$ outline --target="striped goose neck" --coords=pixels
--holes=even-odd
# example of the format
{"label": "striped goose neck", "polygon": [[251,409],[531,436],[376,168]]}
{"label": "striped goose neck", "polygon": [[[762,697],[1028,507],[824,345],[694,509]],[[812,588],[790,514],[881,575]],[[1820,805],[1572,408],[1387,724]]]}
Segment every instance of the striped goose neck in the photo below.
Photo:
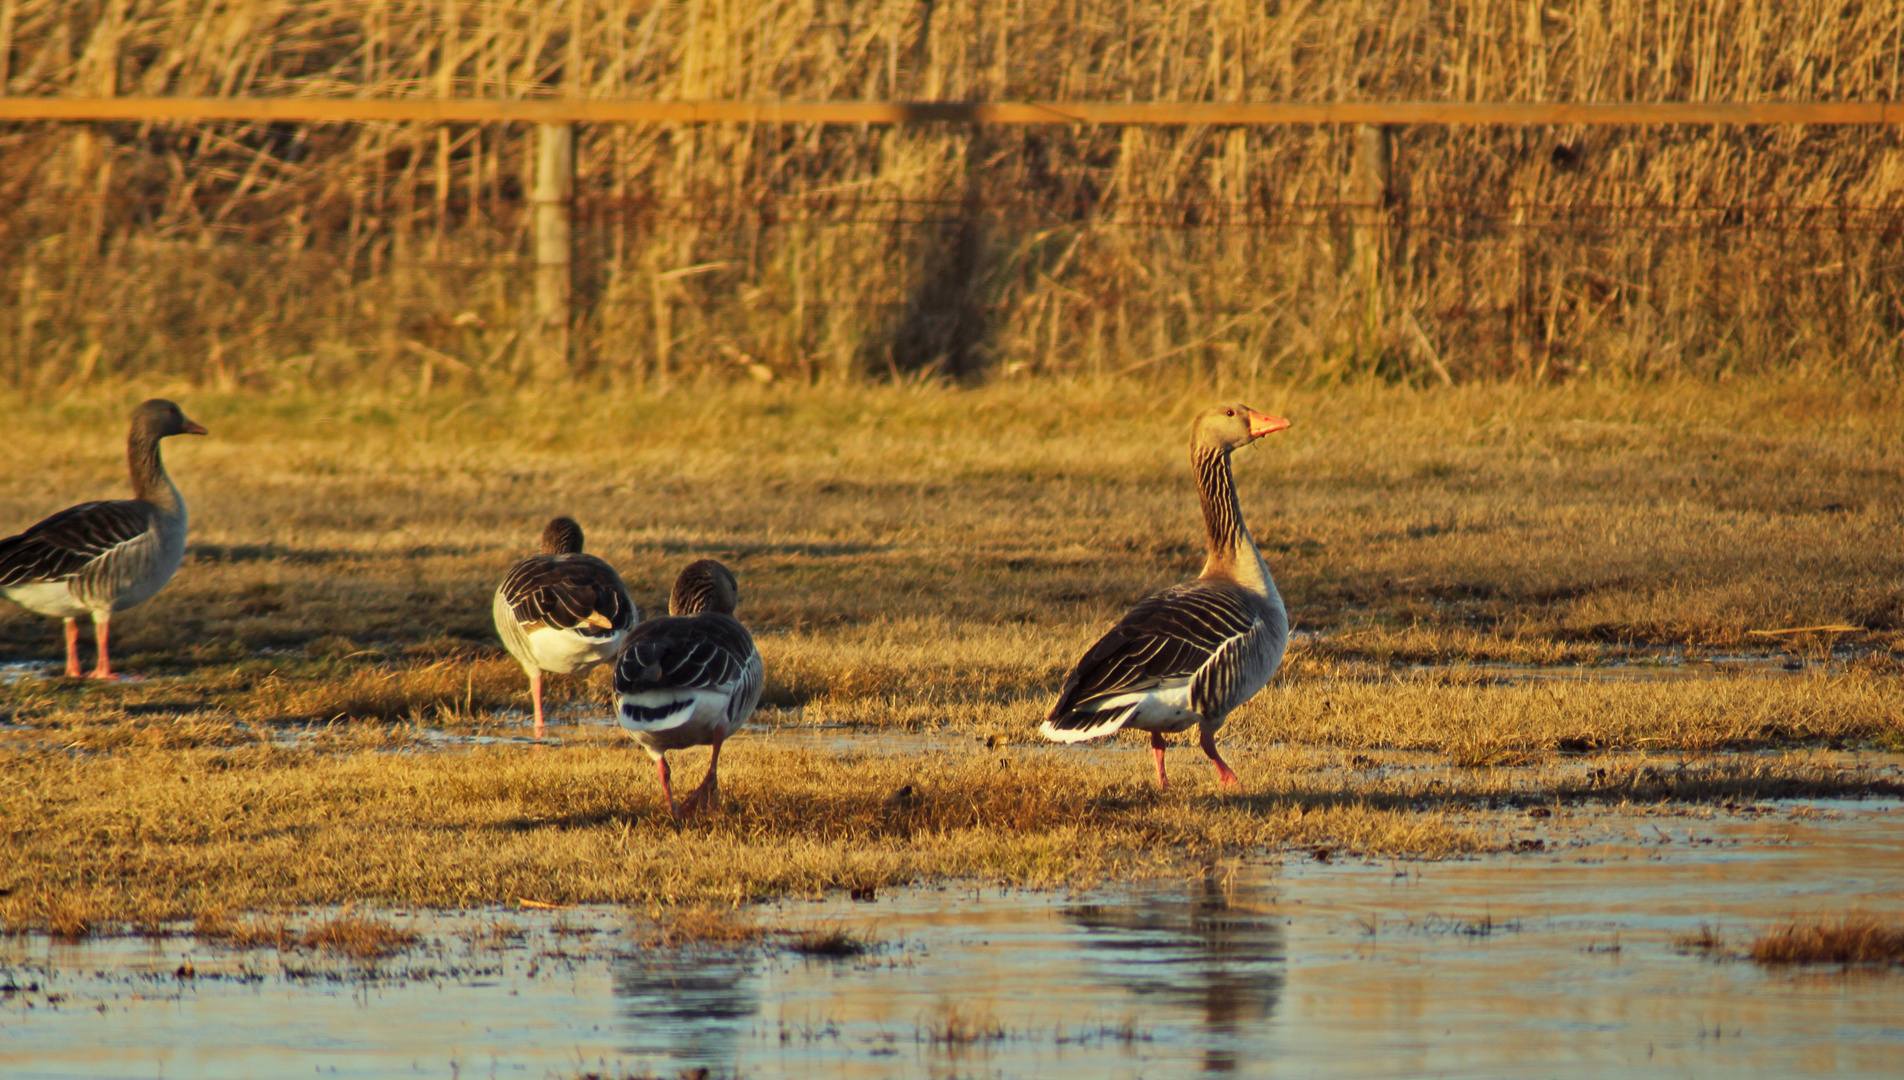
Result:
{"label": "striped goose neck", "polygon": [[1230,580],[1262,595],[1267,595],[1270,588],[1267,568],[1243,519],[1232,475],[1229,449],[1198,447],[1193,450],[1193,460],[1207,533],[1208,553],[1200,577]]}
{"label": "striped goose neck", "polygon": [[182,500],[164,467],[160,450],[160,437],[146,427],[138,426],[132,430],[128,443],[128,460],[131,484],[135,498],[154,505],[167,512],[177,512]]}
{"label": "striped goose neck", "polygon": [[704,559],[691,564],[679,575],[670,593],[669,612],[671,616],[691,616],[709,612],[732,615],[737,607],[738,595],[737,584],[731,572],[716,560]]}

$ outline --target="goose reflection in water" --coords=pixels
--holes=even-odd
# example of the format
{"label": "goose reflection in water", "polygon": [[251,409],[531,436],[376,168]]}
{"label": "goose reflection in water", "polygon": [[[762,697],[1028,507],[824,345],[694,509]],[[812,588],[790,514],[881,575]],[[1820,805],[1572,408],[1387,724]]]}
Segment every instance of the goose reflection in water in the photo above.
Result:
{"label": "goose reflection in water", "polygon": [[1096,979],[1126,989],[1140,1000],[1138,1025],[1182,1019],[1187,1012],[1201,1022],[1204,1038],[1203,1072],[1234,1073],[1249,1027],[1271,1017],[1284,982],[1288,957],[1280,922],[1268,910],[1268,895],[1256,890],[1226,890],[1220,880],[1208,878],[1185,893],[1158,891],[1135,894],[1127,902],[1080,905],[1065,909],[1064,918],[1087,932],[1086,965]]}
{"label": "goose reflection in water", "polygon": [[632,1042],[622,1051],[640,1060],[667,1061],[673,1066],[704,1066],[717,1069],[732,1068],[738,1059],[748,1023],[760,1011],[753,961],[744,955],[699,952],[691,949],[674,954],[658,953],[620,960],[613,969],[613,987]]}

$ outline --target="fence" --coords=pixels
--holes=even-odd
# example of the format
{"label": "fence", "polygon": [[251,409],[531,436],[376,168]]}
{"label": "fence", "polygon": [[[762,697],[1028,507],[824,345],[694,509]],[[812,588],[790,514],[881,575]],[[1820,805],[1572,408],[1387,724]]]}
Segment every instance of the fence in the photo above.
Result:
{"label": "fence", "polygon": [[[1613,0],[1242,3],[1226,0],[320,0],[0,0],[0,263],[0,381],[32,393],[106,376],[250,387],[358,382],[493,385],[567,375],[600,385],[710,377],[789,379],[1189,370],[1326,377],[1351,370],[1407,379],[1569,376],[1580,371],[1899,370],[1904,326],[1903,5]],[[544,125],[569,125],[565,158]]]}
{"label": "fence", "polygon": [[[688,370],[732,369],[765,379],[927,369],[951,376],[1044,369],[1123,373],[1181,360],[1206,368],[1246,357],[1256,375],[1305,348],[1327,368],[1363,364],[1406,379],[1520,372],[1542,377],[1585,369],[1577,326],[1602,321],[1627,333],[1667,314],[1731,324],[1708,335],[1741,357],[1772,344],[1745,340],[1768,306],[1783,310],[1762,332],[1865,323],[1856,353],[1866,369],[1895,363],[1904,310],[1896,284],[1904,212],[1895,196],[1874,202],[1664,201],[1643,189],[1610,199],[1541,198],[1538,191],[1485,198],[1424,198],[1397,174],[1398,142],[1420,127],[1554,128],[1566,136],[1543,145],[1546,171],[1560,177],[1581,170],[1590,130],[1727,125],[1736,141],[1758,126],[1859,126],[1887,134],[1904,120],[1904,105],[1841,102],[1756,104],[695,102],[0,97],[0,122],[84,122],[74,137],[74,163],[97,162],[101,144],[161,144],[184,121],[236,123],[222,138],[254,159],[250,170],[194,194],[198,216],[218,217],[316,124],[438,127],[433,236],[422,242],[401,220],[418,216],[416,161],[405,161],[408,192],[355,201],[345,234],[377,233],[376,219],[397,219],[389,244],[362,264],[315,258],[315,274],[379,280],[395,290],[369,352],[386,377],[410,365],[423,388],[445,378],[616,376],[665,381]],[[1217,178],[1192,197],[1148,198],[1126,164],[1043,181],[1011,192],[996,179],[968,175],[962,191],[921,197],[865,183],[802,191],[755,183],[630,191],[575,188],[576,124],[624,127],[599,142],[625,142],[626,124],[681,132],[683,124],[733,126],[755,141],[789,130],[930,125],[982,146],[988,125],[1021,129],[1017,151],[1050,156],[1036,130],[1056,127],[1074,142],[1115,136],[1118,159],[1143,152],[1125,132],[1157,127],[1194,130],[1220,148],[1196,164],[1247,174],[1251,130],[1327,125],[1339,165],[1303,199]],[[1119,295],[1119,289],[1049,288],[1087,237],[1192,234],[1216,239],[1176,244],[1175,261],[1251,266],[1279,244],[1335,266],[1321,294],[1329,328],[1297,313],[1296,282],[1267,297],[1209,286],[1200,297]],[[898,230],[923,249],[903,293],[822,286],[740,317],[717,312],[723,290],[758,276],[761,236],[793,234],[776,259],[816,258],[828,245],[814,231],[867,235]],[[1456,248],[1504,251],[1524,272],[1557,274],[1547,290],[1425,289],[1421,266]],[[517,189],[495,171],[453,192],[455,125],[520,126],[534,132]],[[631,236],[681,233],[752,238],[754,258],[680,258],[677,266],[647,266],[644,297],[617,280]],[[1809,308],[1751,272],[1757,256],[1784,234],[1840,257],[1841,291],[1811,289]],[[1640,283],[1677,259],[1660,237],[1695,235],[1723,257],[1690,260],[1706,289],[1659,304]],[[232,385],[274,368],[242,354],[259,343],[257,331],[212,336],[201,376]],[[135,202],[113,194],[109,169],[66,207],[95,246]],[[35,304],[47,291],[28,266],[15,342],[15,382],[46,385],[48,368],[34,359]],[[96,315],[61,384],[113,368]],[[1554,269],[1553,249],[1635,253],[1643,272],[1625,275],[1587,260]],[[487,254],[451,251],[450,223],[489,221]],[[1729,275],[1756,287],[1757,311],[1727,313],[1716,297]],[[607,342],[636,322],[646,356],[617,364]],[[316,350],[279,358],[275,374],[319,375]],[[486,275],[491,315],[455,295]],[[296,258],[274,264],[292,277],[313,273]],[[1450,356],[1478,344],[1492,357]],[[242,276],[235,262],[213,276]]]}

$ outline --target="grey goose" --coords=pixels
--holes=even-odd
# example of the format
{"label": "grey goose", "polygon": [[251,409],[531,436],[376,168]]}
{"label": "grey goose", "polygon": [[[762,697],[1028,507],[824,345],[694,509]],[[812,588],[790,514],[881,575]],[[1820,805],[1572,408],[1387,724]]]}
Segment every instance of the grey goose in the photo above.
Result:
{"label": "grey goose", "polygon": [[543,672],[566,674],[614,659],[640,616],[617,572],[603,560],[583,552],[584,536],[579,524],[566,516],[550,520],[542,535],[542,552],[516,561],[495,593],[491,612],[506,650],[519,662],[529,679],[533,703],[535,738],[542,739],[545,728],[542,687]]}
{"label": "grey goose", "polygon": [[1214,764],[1220,785],[1235,786],[1238,777],[1218,753],[1213,737],[1230,713],[1264,687],[1279,668],[1290,630],[1284,603],[1242,517],[1229,461],[1232,451],[1287,427],[1289,421],[1234,404],[1210,409],[1194,419],[1191,436],[1192,459],[1207,533],[1207,557],[1197,579],[1165,589],[1141,601],[1087,651],[1070,674],[1040,731],[1053,741],[1074,742],[1106,736],[1124,728],[1150,732],[1158,787],[1168,788],[1164,764],[1165,736],[1198,728],[1200,747]]}
{"label": "grey goose", "polygon": [[[750,634],[733,614],[739,598],[736,577],[720,562],[704,558],[685,567],[674,584],[669,601],[669,616],[640,624],[631,635],[614,672],[620,723],[655,760],[662,792],[672,819],[678,821],[719,800],[717,769],[722,745],[756,710],[762,691],[765,667]],[[700,786],[682,804],[675,803],[666,751],[701,745],[712,747],[708,770]]]}
{"label": "grey goose", "polygon": [[151,398],[133,411],[127,453],[134,499],[82,503],[48,517],[15,536],[0,539],[0,594],[34,612],[65,620],[66,676],[80,677],[78,616],[91,615],[98,656],[92,677],[113,679],[108,648],[110,615],[146,601],[164,587],[181,564],[186,547],[187,515],[184,501],[162,465],[160,440],[178,434],[205,435],[207,429],[185,417],[179,406],[168,400]]}

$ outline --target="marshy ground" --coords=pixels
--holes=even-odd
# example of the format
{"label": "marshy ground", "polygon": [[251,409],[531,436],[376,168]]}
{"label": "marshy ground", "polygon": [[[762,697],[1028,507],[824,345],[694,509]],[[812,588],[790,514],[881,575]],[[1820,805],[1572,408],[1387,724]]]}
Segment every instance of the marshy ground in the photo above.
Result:
{"label": "marshy ground", "polygon": [[[10,926],[74,935],[331,903],[420,906],[612,902],[662,909],[954,878],[1049,886],[1169,873],[1235,853],[1300,849],[1427,858],[1515,848],[1526,816],[1588,805],[1645,814],[1702,814],[1770,799],[1904,795],[1897,767],[1904,745],[1904,416],[1893,393],[1795,381],[1406,389],[1007,384],[981,389],[753,389],[470,398],[177,396],[213,436],[166,446],[194,529],[186,566],[160,597],[114,620],[114,658],[147,679],[109,686],[42,676],[60,656],[56,625],[10,606],[0,616],[0,650],[22,676],[0,690],[0,914]],[[712,554],[734,568],[769,671],[763,714],[723,759],[724,807],[677,830],[667,823],[647,759],[605,725],[606,674],[551,680],[554,739],[526,742],[526,681],[493,638],[488,600],[502,573],[556,513],[573,514],[649,613],[686,560]],[[1069,664],[1131,600],[1196,571],[1202,537],[1184,451],[1187,416],[1228,398],[1291,417],[1295,426],[1237,458],[1241,500],[1301,633],[1279,678],[1221,733],[1244,789],[1219,794],[1194,749],[1171,755],[1177,790],[1154,792],[1140,746],[1047,747],[1033,731]],[[121,497],[128,393],[9,408],[0,516],[9,531],[83,498]]]}

